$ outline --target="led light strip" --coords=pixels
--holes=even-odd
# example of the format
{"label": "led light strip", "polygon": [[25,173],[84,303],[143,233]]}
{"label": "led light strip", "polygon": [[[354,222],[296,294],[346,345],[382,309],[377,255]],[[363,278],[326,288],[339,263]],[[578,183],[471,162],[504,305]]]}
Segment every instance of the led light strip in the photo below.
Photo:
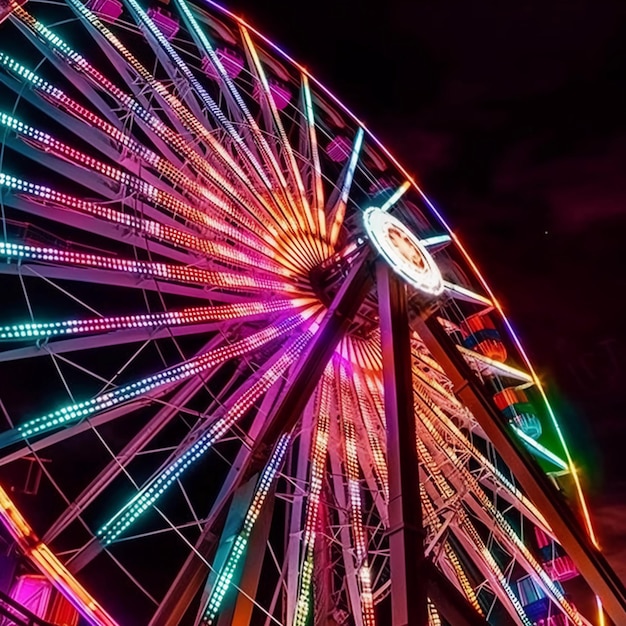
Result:
{"label": "led light strip", "polygon": [[244,320],[261,315],[266,315],[312,305],[314,300],[304,299],[263,301],[215,306],[192,307],[176,311],[121,316],[75,319],[47,322],[22,323],[0,326],[0,340],[18,340],[83,334],[102,333],[135,328],[158,328],[230,320]]}
{"label": "led light strip", "polygon": [[98,603],[70,573],[44,543],[41,542],[19,511],[2,486],[0,486],[0,518],[5,528],[20,548],[33,562],[37,568],[62,594],[92,626],[118,626],[117,622],[112,619]]}
{"label": "led light strip", "polygon": [[[10,262],[30,261],[57,264],[65,264],[77,267],[85,267],[124,273],[144,278],[189,283],[237,291],[244,290],[279,292],[295,292],[297,288],[289,283],[232,273],[210,271],[187,266],[155,262],[139,261],[72,251],[49,247],[43,247],[14,243],[0,242],[0,257],[4,257]],[[15,188],[18,191],[29,191],[18,183]],[[0,185],[4,184],[5,175],[0,173]]]}
{"label": "led light strip", "polygon": [[80,419],[84,419],[100,411],[109,409],[155,390],[161,391],[174,384],[201,373],[226,361],[256,349],[288,333],[301,324],[309,317],[310,311],[289,318],[281,323],[275,324],[244,339],[229,345],[222,346],[190,360],[180,365],[168,368],[158,373],[136,381],[82,402],[69,405],[41,417],[36,418],[0,435],[0,449],[17,441],[39,435],[65,426]]}
{"label": "led light strip", "polygon": [[[312,161],[313,177],[313,183],[312,188],[313,194],[312,231],[315,235],[319,235],[323,242],[326,238],[326,229],[324,207],[324,194],[318,144],[313,105],[310,87],[307,75],[302,73],[302,90],[304,97],[304,111],[309,137],[310,156]],[[324,248],[325,256],[328,256],[328,249]]]}
{"label": "led light strip", "polygon": [[336,205],[333,210],[332,224],[330,228],[329,239],[329,244],[333,249],[338,241],[339,234],[345,215],[348,198],[363,142],[364,134],[363,128],[359,127],[356,134],[341,190],[339,198]]}
{"label": "led light strip", "polygon": [[[479,615],[484,615],[477,598],[477,596],[457,555],[448,541],[444,540],[443,545],[444,551],[448,561],[454,570],[462,590],[467,599]],[[424,519],[429,521],[433,527],[433,534],[438,533],[443,525],[431,499],[428,495],[423,482],[420,482],[419,487],[421,503],[425,514]]]}
{"label": "led light strip", "polygon": [[360,592],[362,618],[364,626],[375,626],[376,622],[372,591],[371,571],[368,560],[367,543],[367,536],[363,524],[363,514],[359,480],[359,468],[355,427],[351,417],[356,411],[353,401],[348,376],[343,366],[339,365],[335,358],[335,380],[337,387],[337,397],[339,401],[341,426],[343,434],[344,451],[344,467],[346,472],[347,484],[350,506],[350,531],[353,537],[355,552],[355,559]]}
{"label": "led light strip", "polygon": [[366,375],[361,371],[355,373],[352,379],[357,397],[359,398],[358,408],[363,421],[364,429],[367,434],[373,461],[373,467],[377,475],[378,480],[382,487],[386,502],[388,502],[389,496],[388,471],[386,456],[380,438],[380,431],[376,426],[375,410],[371,402],[371,399],[364,380]]}
{"label": "led light strip", "polygon": [[209,597],[201,619],[201,624],[212,624],[220,609],[223,599],[231,584],[234,575],[240,561],[245,552],[253,528],[269,492],[274,483],[284,459],[285,454],[291,439],[291,434],[283,434],[279,440],[270,459],[264,469],[257,483],[252,501],[247,511],[241,528],[231,547],[226,561],[216,580]]}
{"label": "led light strip", "polygon": [[314,553],[319,512],[320,499],[324,478],[327,456],[329,436],[331,393],[333,382],[333,371],[332,366],[330,362],[325,368],[318,391],[318,402],[317,421],[310,454],[310,482],[307,503],[306,517],[302,542],[303,542],[302,564],[300,572],[299,591],[295,611],[294,626],[306,626],[309,620],[311,591],[314,562]]}
{"label": "led light strip", "polygon": [[410,181],[405,181],[382,205],[380,208],[381,211],[386,212],[388,211],[395,205],[411,186]]}
{"label": "led light strip", "polygon": [[202,431],[192,432],[188,440],[176,454],[175,459],[164,467],[141,488],[138,493],[104,524],[97,533],[103,545],[109,545],[121,535],[169,489],[183,474],[189,467],[205,455],[219,439],[223,437],[251,408],[254,404],[285,372],[299,356],[314,334],[313,327],[301,334],[276,362],[250,387],[236,401],[225,413]]}

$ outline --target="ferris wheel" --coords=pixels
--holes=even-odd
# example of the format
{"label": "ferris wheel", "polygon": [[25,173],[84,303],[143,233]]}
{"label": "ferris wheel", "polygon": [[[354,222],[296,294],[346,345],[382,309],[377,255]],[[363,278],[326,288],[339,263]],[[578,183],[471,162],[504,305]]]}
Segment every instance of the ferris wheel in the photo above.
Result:
{"label": "ferris wheel", "polygon": [[49,602],[37,606],[38,615],[52,623],[108,625],[244,624],[327,625],[476,624],[546,626],[605,624],[604,611],[616,624],[626,623],[626,602],[621,585],[599,553],[575,466],[539,380],[500,307],[461,244],[410,176],[358,119],[299,65],[243,21],[211,2],[148,5],[137,0],[0,0],[0,286],[0,412],[0,534],[18,547],[18,569],[3,591],[19,601],[28,585],[47,585]]}

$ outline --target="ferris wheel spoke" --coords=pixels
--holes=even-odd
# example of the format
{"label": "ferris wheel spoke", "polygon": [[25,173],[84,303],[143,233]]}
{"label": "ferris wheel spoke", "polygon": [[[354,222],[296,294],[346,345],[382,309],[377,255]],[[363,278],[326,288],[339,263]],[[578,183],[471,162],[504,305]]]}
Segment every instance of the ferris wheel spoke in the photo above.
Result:
{"label": "ferris wheel spoke", "polygon": [[[458,556],[447,537],[449,532],[449,524],[454,520],[455,512],[450,510],[443,514],[438,512],[423,483],[420,483],[420,498],[425,516],[425,521],[431,528],[434,535],[426,549],[426,556],[433,552],[436,546],[441,550],[437,563],[441,569],[449,568],[451,574],[449,578],[452,582],[463,595],[469,604],[478,615],[484,615],[479,603],[476,593]],[[439,547],[442,542],[443,550]]]}
{"label": "ferris wheel spoke", "polygon": [[193,287],[161,281],[114,271],[88,269],[63,266],[41,265],[25,263],[0,264],[0,274],[33,277],[41,278],[50,283],[56,280],[64,282],[71,281],[127,288],[144,291],[153,291],[163,294],[173,294],[187,298],[199,299],[204,301],[238,303],[249,300],[250,296],[243,293],[228,292],[204,287]]}
{"label": "ferris wheel spoke", "polygon": [[[87,268],[93,275],[93,282],[107,283],[107,276],[120,274],[128,278],[145,278],[185,283],[193,285],[202,285],[206,288],[226,289],[230,291],[287,293],[295,291],[295,287],[288,285],[281,281],[228,272],[216,272],[186,265],[144,261],[73,251],[55,247],[47,247],[27,245],[19,242],[0,242],[0,258],[4,258],[9,265],[34,264],[38,271],[49,276],[55,273],[40,269],[50,263],[56,266],[67,266],[72,269],[80,269]],[[74,273],[74,279],[78,279],[79,273]],[[56,274],[62,276],[62,272]]]}
{"label": "ferris wheel spoke", "polygon": [[343,456],[343,463],[347,480],[347,487],[349,504],[350,530],[352,535],[356,561],[356,576],[358,583],[363,626],[375,626],[375,618],[372,591],[371,571],[368,556],[367,546],[368,540],[363,524],[363,514],[359,480],[359,466],[355,426],[351,416],[356,415],[352,401],[348,376],[343,368],[335,358],[335,377],[336,393],[344,445]]}
{"label": "ferris wheel spoke", "polygon": [[[170,327],[162,327],[155,329],[148,328],[107,332],[106,334],[68,339],[55,340],[50,342],[46,339],[38,341],[36,345],[0,351],[0,362],[5,362],[47,356],[58,355],[70,352],[76,352],[114,346],[121,346],[126,344],[152,341],[164,338],[170,338],[191,335],[202,335],[219,329],[220,323],[213,323],[188,326]],[[38,326],[35,324],[24,324],[23,326]]]}
{"label": "ferris wheel spoke", "polygon": [[218,347],[190,360],[129,384],[121,386],[88,400],[63,407],[46,415],[32,419],[12,430],[0,434],[0,447],[5,447],[21,440],[27,440],[67,426],[75,422],[82,422],[88,417],[104,411],[108,413],[114,408],[135,399],[145,396],[151,400],[168,392],[172,387],[191,377],[207,371],[228,360],[255,350],[268,343],[276,340],[303,323],[306,317],[300,314],[269,326],[263,330],[231,344]]}
{"label": "ferris wheel spoke", "polygon": [[341,178],[335,191],[328,200],[328,217],[329,227],[328,234],[330,247],[334,248],[337,242],[341,228],[343,224],[349,195],[360,154],[361,148],[363,143],[364,133],[363,129],[359,127],[355,137],[349,159],[344,168]]}
{"label": "ferris wheel spoke", "polygon": [[516,381],[520,383],[534,383],[533,378],[528,372],[494,360],[486,356],[458,345],[458,350],[465,358],[474,371],[480,375],[495,376]]}
{"label": "ferris wheel spoke", "polygon": [[311,447],[310,460],[309,496],[307,500],[306,515],[303,530],[301,554],[297,561],[301,564],[296,568],[293,560],[290,567],[290,574],[298,579],[288,587],[292,589],[297,586],[297,597],[288,614],[288,620],[292,619],[293,626],[306,626],[311,611],[310,602],[310,597],[313,581],[314,559],[320,504],[320,499],[328,453],[329,431],[333,381],[332,374],[332,364],[329,363],[323,373],[316,395],[317,419]]}
{"label": "ferris wheel spoke", "polygon": [[[350,530],[350,518],[349,514],[350,508],[349,498],[346,494],[347,487],[344,483],[341,459],[338,451],[331,446],[328,451],[332,475],[331,480],[333,497],[335,501],[339,538],[342,556],[342,563],[346,573],[344,583],[352,611],[352,616],[357,626],[364,626],[364,615],[360,590],[358,586],[359,574],[355,560],[357,550]],[[330,431],[331,437],[336,440],[340,440],[339,425],[331,419]]]}
{"label": "ferris wheel spoke", "polygon": [[388,476],[387,465],[384,448],[385,444],[385,438],[376,426],[374,415],[374,408],[369,399],[362,373],[353,366],[352,376],[348,377],[342,369],[342,382],[344,393],[342,399],[349,413],[354,416],[353,427],[361,444],[356,448],[359,464],[369,488],[370,496],[373,500],[381,520],[388,527]]}
{"label": "ferris wheel spoke", "polygon": [[214,306],[189,307],[184,309],[152,313],[133,314],[121,316],[104,316],[85,318],[74,318],[40,322],[20,322],[0,326],[0,341],[17,341],[48,340],[60,337],[79,335],[90,335],[143,328],[151,332],[165,328],[172,330],[178,326],[191,326],[193,332],[203,332],[215,328],[211,324],[221,325],[226,321],[234,320],[245,322],[291,310],[303,309],[314,304],[312,299],[301,298],[269,301],[260,300]]}
{"label": "ferris wheel spoke", "polygon": [[[324,192],[318,142],[315,121],[315,114],[309,81],[307,75],[303,73],[301,77],[302,82],[302,86],[304,115],[306,122],[309,140],[308,144],[311,160],[311,168],[313,180],[311,185],[312,189],[312,210],[314,229],[314,233],[319,233],[320,238],[325,245],[327,240]],[[325,248],[326,253],[329,251]]]}
{"label": "ferris wheel spoke", "polygon": [[311,496],[307,490],[309,479],[309,469],[312,465],[316,449],[317,428],[316,426],[320,407],[319,384],[303,412],[297,443],[297,460],[293,459],[294,453],[293,449],[291,463],[296,466],[291,477],[292,488],[291,499],[288,516],[289,539],[285,552],[285,563],[283,574],[286,588],[285,595],[285,616],[286,626],[293,626],[298,597],[298,587],[301,570],[301,554],[307,538],[303,535],[303,521],[306,502]]}
{"label": "ferris wheel spoke", "polygon": [[461,285],[448,281],[444,281],[444,293],[453,298],[456,299],[487,307],[493,307],[493,303],[491,299],[473,291]]}

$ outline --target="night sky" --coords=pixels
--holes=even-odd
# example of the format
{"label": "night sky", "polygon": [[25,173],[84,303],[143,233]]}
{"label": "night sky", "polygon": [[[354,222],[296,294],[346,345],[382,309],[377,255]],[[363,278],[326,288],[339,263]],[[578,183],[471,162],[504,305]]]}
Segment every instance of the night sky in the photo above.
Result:
{"label": "night sky", "polygon": [[626,439],[626,264],[623,259],[626,243],[626,5],[623,0],[537,0],[516,2],[391,0],[379,3],[320,0],[308,3],[232,1],[227,5],[281,45],[356,112],[415,176],[467,245],[513,321],[546,384],[589,483],[588,488],[603,543],[619,574],[626,580],[626,467],[623,450]]}

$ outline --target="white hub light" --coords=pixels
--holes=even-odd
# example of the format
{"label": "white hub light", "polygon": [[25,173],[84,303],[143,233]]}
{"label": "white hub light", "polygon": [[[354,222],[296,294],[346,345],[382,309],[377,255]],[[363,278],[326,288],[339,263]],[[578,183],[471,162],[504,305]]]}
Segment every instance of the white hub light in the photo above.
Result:
{"label": "white hub light", "polygon": [[396,273],[417,289],[430,295],[436,296],[442,293],[444,288],[443,278],[437,266],[432,257],[414,234],[401,222],[396,218],[377,207],[370,207],[364,213],[363,219],[366,232],[377,251],[383,256]]}

